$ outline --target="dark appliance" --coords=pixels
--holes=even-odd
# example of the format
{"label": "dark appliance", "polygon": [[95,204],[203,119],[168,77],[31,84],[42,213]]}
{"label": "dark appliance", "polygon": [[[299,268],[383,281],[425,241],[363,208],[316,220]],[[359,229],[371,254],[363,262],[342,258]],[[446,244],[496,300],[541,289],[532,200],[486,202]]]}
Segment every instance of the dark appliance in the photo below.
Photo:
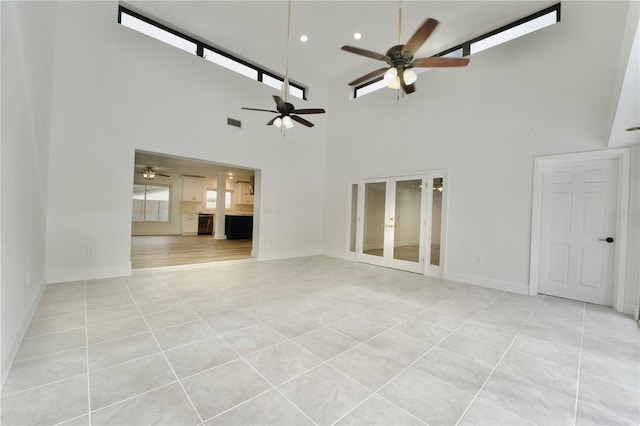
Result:
{"label": "dark appliance", "polygon": [[198,235],[213,235],[213,214],[201,213],[200,212],[198,220]]}
{"label": "dark appliance", "polygon": [[225,230],[226,238],[230,240],[239,239],[252,239],[253,216],[249,215],[227,215],[225,218]]}

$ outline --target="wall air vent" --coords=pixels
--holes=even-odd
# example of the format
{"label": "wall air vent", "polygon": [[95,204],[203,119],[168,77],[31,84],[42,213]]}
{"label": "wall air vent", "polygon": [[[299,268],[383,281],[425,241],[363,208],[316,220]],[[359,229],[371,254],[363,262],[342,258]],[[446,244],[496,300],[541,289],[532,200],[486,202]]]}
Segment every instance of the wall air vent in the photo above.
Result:
{"label": "wall air vent", "polygon": [[228,118],[227,119],[227,124],[231,126],[235,126],[236,127],[241,128],[241,121],[236,119]]}

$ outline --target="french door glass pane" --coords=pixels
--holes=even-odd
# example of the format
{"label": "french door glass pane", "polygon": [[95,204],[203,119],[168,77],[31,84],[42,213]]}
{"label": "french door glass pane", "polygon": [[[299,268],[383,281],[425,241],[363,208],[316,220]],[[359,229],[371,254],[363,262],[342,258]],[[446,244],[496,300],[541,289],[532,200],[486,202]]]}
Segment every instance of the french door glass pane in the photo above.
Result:
{"label": "french door glass pane", "polygon": [[350,251],[355,253],[356,249],[356,244],[357,222],[357,214],[358,192],[358,184],[352,184],[351,203],[351,215],[350,244]]}
{"label": "french door glass pane", "polygon": [[433,182],[432,223],[431,236],[430,265],[440,266],[440,253],[442,210],[443,179],[441,178],[434,178]]}
{"label": "french door glass pane", "polygon": [[420,230],[422,179],[412,180],[396,181],[395,196],[394,240],[394,244],[393,259],[415,262],[419,262],[420,246]]}
{"label": "french door glass pane", "polygon": [[363,241],[363,253],[382,257],[384,254],[385,214],[386,192],[386,182],[365,183],[365,198],[364,219],[363,226],[364,230]]}

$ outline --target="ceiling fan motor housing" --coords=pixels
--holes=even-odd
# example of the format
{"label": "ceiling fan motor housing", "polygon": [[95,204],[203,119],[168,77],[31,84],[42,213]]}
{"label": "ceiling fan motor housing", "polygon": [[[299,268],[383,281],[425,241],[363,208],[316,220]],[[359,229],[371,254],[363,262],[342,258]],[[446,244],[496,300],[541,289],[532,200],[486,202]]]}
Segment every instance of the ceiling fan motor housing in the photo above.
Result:
{"label": "ceiling fan motor housing", "polygon": [[277,107],[278,112],[280,112],[283,116],[287,116],[294,112],[295,110],[295,108],[293,104],[287,102],[285,103],[284,104],[285,108],[281,108],[281,107],[279,104]]}
{"label": "ceiling fan motor housing", "polygon": [[408,66],[412,62],[413,58],[413,53],[409,52],[402,53],[402,50],[405,46],[401,44],[391,47],[386,53],[386,55],[389,59],[388,63],[392,66],[398,68],[403,68]]}

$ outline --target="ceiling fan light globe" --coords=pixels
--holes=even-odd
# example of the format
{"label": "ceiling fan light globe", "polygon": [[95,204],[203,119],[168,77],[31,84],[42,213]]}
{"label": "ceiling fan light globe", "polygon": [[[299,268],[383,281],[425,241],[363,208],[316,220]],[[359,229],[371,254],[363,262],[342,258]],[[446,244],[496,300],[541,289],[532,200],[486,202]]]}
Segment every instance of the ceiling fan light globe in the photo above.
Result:
{"label": "ceiling fan light globe", "polygon": [[274,120],[273,125],[279,128],[282,126],[283,120],[279,117]]}
{"label": "ceiling fan light globe", "polygon": [[289,116],[285,116],[282,120],[282,124],[284,125],[286,129],[290,129],[295,126],[294,125],[292,120]]}
{"label": "ceiling fan light globe", "polygon": [[398,77],[396,77],[394,81],[390,84],[389,83],[388,88],[393,89],[400,89],[401,85],[400,78]]}
{"label": "ceiling fan light globe", "polygon": [[417,74],[410,68],[406,68],[403,73],[403,77],[406,85],[410,85],[414,83],[417,79]]}
{"label": "ceiling fan light globe", "polygon": [[383,77],[383,78],[387,83],[392,84],[397,79],[398,73],[397,69],[394,67],[390,67],[385,73]]}

